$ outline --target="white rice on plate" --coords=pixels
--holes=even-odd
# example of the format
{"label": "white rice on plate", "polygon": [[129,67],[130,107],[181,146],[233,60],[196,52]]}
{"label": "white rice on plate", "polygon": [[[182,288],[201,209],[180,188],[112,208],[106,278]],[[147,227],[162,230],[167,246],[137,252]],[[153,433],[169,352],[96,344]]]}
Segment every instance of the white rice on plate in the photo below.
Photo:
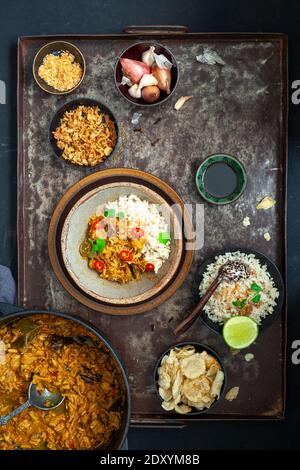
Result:
{"label": "white rice on plate", "polygon": [[170,252],[170,244],[169,240],[166,244],[159,242],[158,238],[160,233],[169,233],[170,230],[165,219],[159,210],[159,205],[150,202],[146,200],[142,200],[137,196],[133,194],[126,196],[120,196],[117,200],[106,203],[106,209],[113,209],[117,212],[124,212],[128,221],[128,233],[130,233],[133,228],[138,227],[142,229],[145,233],[146,241],[142,249],[142,253],[144,254],[147,263],[151,263],[154,265],[156,274],[165,261],[169,258]]}
{"label": "white rice on plate", "polygon": [[201,296],[206,292],[210,285],[217,276],[220,269],[225,263],[236,260],[244,262],[247,266],[249,270],[249,277],[235,282],[231,282],[223,281],[209,300],[204,308],[204,311],[211,321],[222,324],[228,319],[234,316],[241,315],[249,316],[259,324],[267,316],[273,313],[279,294],[274,282],[267,269],[267,265],[262,265],[260,261],[256,258],[254,254],[246,254],[238,251],[217,256],[213,263],[209,264],[206,269],[199,287],[199,292]]}

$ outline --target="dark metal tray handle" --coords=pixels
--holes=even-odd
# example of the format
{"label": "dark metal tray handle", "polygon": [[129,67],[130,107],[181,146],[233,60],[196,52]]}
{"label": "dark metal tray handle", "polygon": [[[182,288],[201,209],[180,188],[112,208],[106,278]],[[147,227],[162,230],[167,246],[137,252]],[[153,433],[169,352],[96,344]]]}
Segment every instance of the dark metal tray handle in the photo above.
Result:
{"label": "dark metal tray handle", "polygon": [[131,25],[123,28],[123,32],[129,34],[161,35],[170,34],[170,35],[175,34],[183,34],[188,33],[188,29],[186,26],[178,25]]}

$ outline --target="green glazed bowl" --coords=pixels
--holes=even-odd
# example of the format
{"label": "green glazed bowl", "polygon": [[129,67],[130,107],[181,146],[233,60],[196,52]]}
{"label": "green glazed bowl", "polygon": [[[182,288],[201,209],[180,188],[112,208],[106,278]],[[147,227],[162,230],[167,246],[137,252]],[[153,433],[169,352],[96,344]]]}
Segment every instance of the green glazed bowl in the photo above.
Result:
{"label": "green glazed bowl", "polygon": [[[205,159],[200,165],[197,171],[196,176],[196,184],[198,191],[203,198],[207,201],[211,203],[219,205],[223,205],[231,203],[236,200],[241,196],[245,189],[247,184],[247,177],[245,169],[243,165],[234,157],[230,155],[226,154],[213,154]],[[206,171],[211,165],[217,163],[224,163],[231,167],[234,171],[236,175],[237,179],[237,183],[236,187],[232,193],[224,197],[218,197],[211,194],[205,189],[204,182],[204,176]]]}

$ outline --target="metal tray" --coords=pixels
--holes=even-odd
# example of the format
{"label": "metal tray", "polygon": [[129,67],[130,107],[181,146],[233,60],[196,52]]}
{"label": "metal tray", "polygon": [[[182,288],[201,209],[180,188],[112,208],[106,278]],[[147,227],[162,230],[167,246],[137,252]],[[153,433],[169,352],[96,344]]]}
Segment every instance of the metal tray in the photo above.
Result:
{"label": "metal tray", "polygon": [[[188,33],[182,27],[131,27],[123,34],[112,35],[23,37],[19,39],[18,50],[18,293],[19,305],[25,308],[49,308],[79,315],[91,321],[108,335],[123,357],[128,371],[132,395],[132,425],[182,425],[195,420],[280,419],[284,417],[285,393],[286,304],[280,318],[261,335],[251,350],[255,356],[251,362],[245,362],[244,353],[232,355],[221,338],[198,321],[179,341],[200,341],[216,350],[224,359],[228,374],[228,387],[240,386],[240,394],[234,402],[220,401],[212,411],[197,417],[171,415],[162,410],[156,396],[153,380],[153,370],[157,357],[175,341],[171,330],[193,305],[192,282],[198,264],[214,251],[237,246],[256,249],[271,257],[286,278],[286,185],[287,163],[287,38],[279,34]],[[113,317],[90,310],[79,304],[64,291],[51,270],[47,250],[47,234],[49,222],[55,206],[68,187],[91,171],[71,168],[53,157],[48,140],[48,128],[52,115],[65,102],[78,96],[86,96],[101,100],[112,108],[122,128],[123,147],[103,164],[103,168],[124,166],[145,170],[163,179],[177,191],[187,204],[204,203],[204,247],[196,253],[189,277],[173,297],[156,309],[138,317]],[[134,108],[122,98],[114,86],[113,67],[122,50],[145,38],[156,40],[171,49],[178,62],[180,75],[175,95],[163,105],[148,109]],[[81,49],[87,62],[86,78],[76,92],[62,97],[48,95],[37,87],[32,76],[32,64],[35,53],[45,42],[57,39],[71,41]],[[247,190],[236,203],[222,207],[212,206],[200,199],[194,181],[196,169],[205,156],[217,152],[225,152],[236,156],[245,165],[249,180]],[[198,64],[195,59],[204,46],[213,47],[227,63],[224,67]],[[255,205],[264,195],[272,195],[278,202],[273,210],[256,212]],[[173,107],[179,96],[189,94],[194,97],[177,113]],[[137,127],[131,123],[132,114],[137,111],[143,114]],[[246,214],[251,220],[251,227],[244,228],[241,221]],[[263,232],[268,231],[272,237],[270,242],[264,241]]]}

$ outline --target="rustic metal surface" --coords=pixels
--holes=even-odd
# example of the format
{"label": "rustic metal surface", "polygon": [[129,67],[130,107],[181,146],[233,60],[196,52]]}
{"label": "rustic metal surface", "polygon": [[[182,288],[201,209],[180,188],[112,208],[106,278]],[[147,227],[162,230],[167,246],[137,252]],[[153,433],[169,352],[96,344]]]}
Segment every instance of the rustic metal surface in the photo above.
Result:
{"label": "rustic metal surface", "polygon": [[[157,358],[174,340],[172,329],[193,305],[191,286],[197,264],[213,251],[238,245],[256,249],[271,257],[285,275],[285,202],[286,180],[286,40],[280,35],[248,35],[186,34],[154,38],[171,49],[178,63],[180,76],[176,94],[163,105],[149,109],[137,109],[122,99],[114,85],[113,74],[114,63],[121,51],[144,36],[123,35],[79,37],[23,38],[19,44],[19,87],[18,91],[19,139],[18,235],[19,239],[19,305],[26,307],[43,307],[74,313],[90,320],[105,332],[123,356],[129,376],[132,395],[132,423],[184,423],[189,419],[167,414],[160,409],[153,384],[153,369]],[[61,287],[50,268],[47,251],[47,229],[54,207],[67,188],[89,172],[70,168],[52,155],[48,140],[48,127],[53,114],[67,99],[86,96],[104,101],[111,107],[123,129],[123,147],[103,164],[103,168],[122,166],[142,169],[158,176],[174,187],[186,203],[204,203],[204,247],[196,253],[189,277],[173,297],[155,310],[138,317],[113,317],[88,310],[71,298]],[[215,349],[224,359],[228,372],[228,387],[240,386],[239,397],[231,403],[223,399],[211,412],[196,419],[280,419],[284,413],[285,375],[285,311],[282,317],[258,338],[257,343],[249,349],[256,357],[247,364],[242,353],[232,356],[218,335],[211,332],[198,321],[180,340],[200,341]],[[53,39],[67,39],[79,46],[87,61],[86,77],[78,90],[69,97],[50,96],[37,87],[32,76],[32,63],[35,53],[47,41]],[[206,156],[216,152],[224,152],[236,156],[245,165],[249,181],[245,194],[231,206],[218,207],[201,201],[194,183],[195,170]],[[196,62],[195,57],[207,45],[215,49],[226,63],[225,67],[204,65]],[[256,212],[255,205],[265,194],[274,197],[278,202],[273,210]],[[173,107],[179,96],[189,94],[194,97],[177,113]],[[132,126],[131,120],[134,111],[142,112],[139,126]],[[250,216],[251,226],[244,228],[241,222],[245,216]],[[264,241],[264,231],[271,233],[271,242]]]}

